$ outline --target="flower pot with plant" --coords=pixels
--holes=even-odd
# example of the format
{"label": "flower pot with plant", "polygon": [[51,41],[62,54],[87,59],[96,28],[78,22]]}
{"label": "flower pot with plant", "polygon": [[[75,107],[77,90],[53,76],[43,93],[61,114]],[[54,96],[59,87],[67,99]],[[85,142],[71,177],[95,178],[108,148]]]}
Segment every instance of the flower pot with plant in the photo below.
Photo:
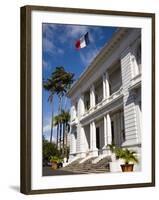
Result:
{"label": "flower pot with plant", "polygon": [[58,164],[59,158],[56,156],[51,156],[50,159],[52,169],[54,170],[58,168]]}
{"label": "flower pot with plant", "polygon": [[128,149],[124,149],[120,148],[117,152],[116,150],[116,154],[119,158],[124,160],[124,164],[121,164],[121,168],[123,172],[129,172],[133,171],[134,165],[134,163],[138,163],[138,159],[136,155],[136,152]]}

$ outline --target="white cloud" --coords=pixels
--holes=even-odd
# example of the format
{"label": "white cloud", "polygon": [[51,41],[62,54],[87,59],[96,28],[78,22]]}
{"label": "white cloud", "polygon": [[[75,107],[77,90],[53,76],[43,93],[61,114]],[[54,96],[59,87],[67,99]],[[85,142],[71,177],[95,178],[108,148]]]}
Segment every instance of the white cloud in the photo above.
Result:
{"label": "white cloud", "polygon": [[[50,134],[51,128],[51,117],[45,117],[47,118],[43,119],[43,133],[49,132]],[[53,132],[56,132],[57,127],[54,126],[53,128]],[[55,117],[57,113],[54,113],[54,115]]]}
{"label": "white cloud", "polygon": [[84,54],[85,53],[81,53],[80,55],[81,61],[82,61],[84,65],[89,65],[94,59],[97,55],[99,51],[100,50],[96,48],[92,50],[91,50]]}
{"label": "white cloud", "polygon": [[47,126],[46,124],[43,128],[43,133],[45,133],[49,131],[51,131],[51,125],[49,123]]}
{"label": "white cloud", "polygon": [[54,42],[46,38],[43,38],[43,48],[45,52],[52,53],[55,51],[55,47],[53,43]]}
{"label": "white cloud", "polygon": [[57,42],[57,38],[58,38],[56,34],[58,26],[57,28],[57,25],[53,24],[43,24],[43,51],[52,55],[57,54],[55,53],[62,54],[64,53],[63,49],[59,48],[60,47],[56,45],[55,42],[56,40]]}
{"label": "white cloud", "polygon": [[54,34],[55,36],[55,32],[57,29],[57,25],[53,24],[50,24],[47,23],[43,24],[43,33],[45,36],[46,37],[50,39],[53,38]]}
{"label": "white cloud", "polygon": [[[50,140],[51,128],[51,124],[45,124],[47,125],[43,126],[43,134],[45,138],[45,139]],[[56,141],[56,139],[57,127],[53,127],[53,139],[52,137],[53,141]]]}
{"label": "white cloud", "polygon": [[69,26],[67,29],[67,33],[66,33],[68,37],[76,38],[86,33],[87,31],[88,33],[89,28],[86,26]]}
{"label": "white cloud", "polygon": [[45,53],[49,53],[49,54],[53,55],[57,53],[59,54],[63,54],[64,53],[63,49],[62,49],[58,47],[54,44],[54,39],[52,38],[53,39],[43,38],[43,49]]}
{"label": "white cloud", "polygon": [[43,59],[42,64],[43,68],[48,68],[49,70],[50,67],[48,63],[48,62]]}

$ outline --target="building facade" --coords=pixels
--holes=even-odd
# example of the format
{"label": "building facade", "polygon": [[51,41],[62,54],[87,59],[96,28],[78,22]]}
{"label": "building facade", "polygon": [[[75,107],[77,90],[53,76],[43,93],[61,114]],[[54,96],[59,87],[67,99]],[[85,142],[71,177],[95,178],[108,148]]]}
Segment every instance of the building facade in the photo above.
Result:
{"label": "building facade", "polygon": [[141,99],[141,29],[129,28],[119,28],[114,34],[111,39],[88,67],[81,75],[68,92],[68,96],[70,97],[72,105],[71,110],[71,115],[70,150],[69,162],[70,162],[78,158],[103,157],[111,154],[107,144],[113,144],[117,146],[134,149],[140,156],[141,144]]}

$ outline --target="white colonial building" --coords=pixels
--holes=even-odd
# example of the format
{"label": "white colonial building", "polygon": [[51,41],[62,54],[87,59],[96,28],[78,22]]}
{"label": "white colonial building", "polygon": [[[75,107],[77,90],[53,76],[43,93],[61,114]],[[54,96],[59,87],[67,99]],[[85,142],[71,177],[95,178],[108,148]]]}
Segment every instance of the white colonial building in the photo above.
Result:
{"label": "white colonial building", "polygon": [[93,61],[74,84],[67,94],[71,99],[72,104],[71,111],[71,122],[70,145],[70,154],[69,161],[73,161],[77,158],[103,157],[109,155],[110,151],[107,145],[110,144],[116,144],[114,145],[135,149],[140,155],[141,143],[141,29],[129,28],[119,28],[115,33],[112,38],[104,47]]}

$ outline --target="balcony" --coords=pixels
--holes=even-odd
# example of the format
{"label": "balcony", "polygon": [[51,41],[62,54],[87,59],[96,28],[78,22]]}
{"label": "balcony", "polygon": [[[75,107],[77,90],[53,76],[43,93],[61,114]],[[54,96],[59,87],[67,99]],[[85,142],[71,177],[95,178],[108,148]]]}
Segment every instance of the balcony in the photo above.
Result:
{"label": "balcony", "polygon": [[104,99],[96,105],[88,110],[83,114],[82,118],[86,117],[91,114],[92,114],[98,110],[103,108],[101,107],[104,107],[111,104],[112,103],[118,99],[123,96],[123,89],[121,86],[120,89],[112,94],[112,95],[105,99]]}

